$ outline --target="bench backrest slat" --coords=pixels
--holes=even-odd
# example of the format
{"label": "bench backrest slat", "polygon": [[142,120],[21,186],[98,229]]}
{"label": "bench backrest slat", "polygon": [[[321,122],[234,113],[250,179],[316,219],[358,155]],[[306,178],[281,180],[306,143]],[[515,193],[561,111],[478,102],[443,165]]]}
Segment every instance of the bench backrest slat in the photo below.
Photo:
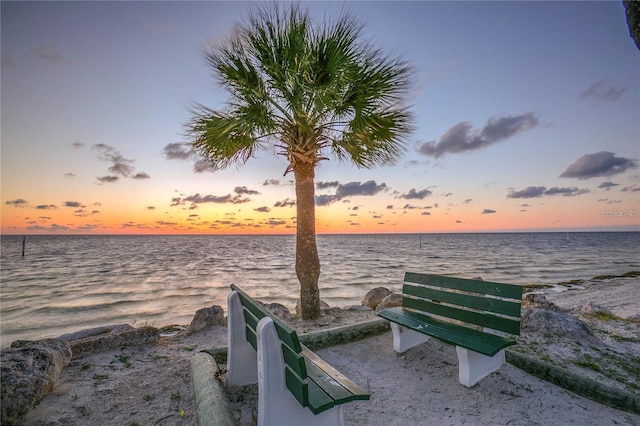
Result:
{"label": "bench backrest slat", "polygon": [[510,316],[515,317],[520,317],[521,313],[520,304],[509,301],[501,300],[465,293],[443,291],[440,289],[434,289],[418,285],[405,284],[403,287],[403,293],[425,299],[429,299],[440,302],[444,302],[457,305]]}
{"label": "bench backrest slat", "polygon": [[305,379],[301,378],[294,370],[289,367],[289,365],[285,365],[285,378],[286,386],[299,403],[304,407],[308,406],[309,398],[309,386]]}
{"label": "bench backrest slat", "polygon": [[408,297],[403,297],[403,306],[406,307],[461,321],[467,323],[502,331],[512,334],[520,334],[520,325],[519,321],[472,311],[451,306],[420,299],[415,299]]}
{"label": "bench backrest slat", "polygon": [[449,288],[464,291],[473,292],[505,298],[518,300],[522,298],[522,287],[517,285],[458,278],[436,275],[422,274],[406,272],[404,281],[418,284]]}
{"label": "bench backrest slat", "polygon": [[[426,275],[407,272],[405,276],[405,283],[403,287],[403,306],[409,308],[474,325],[501,331],[515,335],[520,335],[520,326],[522,286],[431,275]],[[511,299],[510,300],[496,299],[496,297]]]}
{"label": "bench backrest slat", "polygon": [[307,407],[309,395],[307,379],[308,375],[305,360],[302,354],[302,346],[294,329],[272,314],[263,306],[258,302],[253,299],[232,283],[231,288],[237,292],[241,300],[245,319],[247,340],[257,351],[257,327],[259,320],[265,317],[269,317],[273,320],[275,328],[282,343],[282,348],[283,358],[286,366],[285,371],[286,383],[287,387],[303,407]]}

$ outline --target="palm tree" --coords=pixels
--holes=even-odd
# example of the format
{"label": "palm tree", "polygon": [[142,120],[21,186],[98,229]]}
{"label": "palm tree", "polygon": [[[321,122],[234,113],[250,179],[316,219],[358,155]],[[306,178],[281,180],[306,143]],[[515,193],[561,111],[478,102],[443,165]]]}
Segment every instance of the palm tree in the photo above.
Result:
{"label": "palm tree", "polygon": [[359,167],[368,167],[393,161],[402,150],[410,129],[411,115],[404,101],[410,86],[410,68],[407,63],[382,52],[361,41],[362,26],[346,13],[334,21],[318,25],[311,20],[308,12],[295,5],[283,8],[275,4],[250,11],[248,24],[238,25],[227,39],[205,50],[204,58],[230,96],[224,109],[212,109],[199,105],[193,109],[188,128],[194,150],[209,161],[214,169],[222,169],[232,164],[244,164],[260,149],[270,146],[287,159],[288,163],[285,173],[293,172],[295,180],[297,215],[295,270],[300,284],[300,306],[303,319],[314,319],[320,317],[320,300],[318,286],[320,267],[316,243],[314,179],[316,166],[329,151],[341,160],[348,158]]}

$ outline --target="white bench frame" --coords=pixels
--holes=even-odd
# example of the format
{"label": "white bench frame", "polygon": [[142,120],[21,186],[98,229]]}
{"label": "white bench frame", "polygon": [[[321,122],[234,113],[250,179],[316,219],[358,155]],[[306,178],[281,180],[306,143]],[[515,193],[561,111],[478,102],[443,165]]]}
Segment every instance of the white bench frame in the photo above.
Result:
{"label": "white bench frame", "polygon": [[240,386],[258,383],[258,426],[304,426],[343,425],[343,405],[338,405],[321,413],[315,415],[307,408],[302,406],[288,390],[285,381],[285,365],[281,347],[282,343],[277,333],[273,320],[267,316],[260,320],[257,327],[257,352],[246,339],[246,326],[243,309],[239,294],[233,290],[228,297],[228,333],[229,339],[227,383],[231,386]]}

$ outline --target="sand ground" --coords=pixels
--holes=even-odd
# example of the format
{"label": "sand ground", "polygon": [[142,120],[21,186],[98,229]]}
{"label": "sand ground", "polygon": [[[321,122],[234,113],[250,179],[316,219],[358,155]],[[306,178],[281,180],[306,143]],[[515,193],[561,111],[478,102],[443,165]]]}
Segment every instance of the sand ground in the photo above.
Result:
{"label": "sand ground", "polygon": [[[371,393],[371,400],[348,403],[344,410],[346,425],[538,425],[602,425],[607,424],[640,425],[640,415],[614,409],[577,395],[534,377],[508,363],[472,388],[461,386],[457,380],[457,360],[454,347],[433,339],[400,355],[393,352],[390,332],[360,341],[318,350],[318,355]],[[25,425],[197,425],[189,362],[194,351],[227,345],[226,327],[216,326],[188,336],[183,333],[170,337],[164,337],[157,343],[97,353],[81,359],[74,359],[62,373],[52,393],[25,417]],[[618,316],[629,317],[640,313],[640,279],[614,279],[606,283],[586,283],[583,287],[548,297],[560,306],[577,309],[588,300],[608,308]],[[240,426],[255,424],[256,386],[230,389],[230,399]],[[342,311],[325,317],[317,322],[294,321],[292,325],[301,332],[351,323],[374,318],[374,312]],[[623,321],[618,324],[620,333],[627,333],[620,350],[631,351],[631,358],[640,352],[640,323]],[[601,333],[611,332],[611,323],[598,328]]]}

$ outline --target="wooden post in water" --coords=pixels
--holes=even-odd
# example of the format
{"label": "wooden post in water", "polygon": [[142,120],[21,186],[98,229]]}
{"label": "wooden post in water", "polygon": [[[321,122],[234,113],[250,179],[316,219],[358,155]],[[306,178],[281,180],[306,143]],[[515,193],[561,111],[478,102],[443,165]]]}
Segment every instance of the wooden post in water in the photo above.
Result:
{"label": "wooden post in water", "polygon": [[26,256],[25,255],[26,236],[23,236],[22,247],[22,257]]}

